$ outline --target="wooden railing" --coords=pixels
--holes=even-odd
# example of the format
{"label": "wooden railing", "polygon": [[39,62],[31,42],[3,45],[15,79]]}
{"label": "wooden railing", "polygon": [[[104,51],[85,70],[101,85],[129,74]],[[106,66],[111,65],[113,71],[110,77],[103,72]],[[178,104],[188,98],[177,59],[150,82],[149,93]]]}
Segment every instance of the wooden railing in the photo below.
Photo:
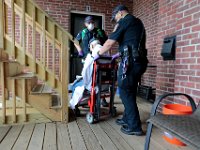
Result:
{"label": "wooden railing", "polygon": [[[69,40],[72,40],[72,36],[61,27],[54,21],[41,9],[31,0],[0,0],[0,50],[2,50],[9,54],[13,60],[15,60],[26,67],[28,71],[33,72],[37,77],[45,82],[57,91],[60,95],[61,101],[62,113],[61,120],[64,121],[64,120],[68,121],[68,94],[67,90],[69,70]],[[3,122],[5,122],[6,108],[5,98],[4,83],[5,78],[3,75],[3,71],[1,71],[2,96]],[[16,87],[13,85],[13,89]]]}

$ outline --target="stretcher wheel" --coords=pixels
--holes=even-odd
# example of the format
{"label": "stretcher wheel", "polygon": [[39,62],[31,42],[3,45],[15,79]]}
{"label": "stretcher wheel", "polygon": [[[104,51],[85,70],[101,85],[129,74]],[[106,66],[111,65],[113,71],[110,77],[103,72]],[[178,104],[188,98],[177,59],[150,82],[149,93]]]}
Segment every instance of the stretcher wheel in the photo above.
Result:
{"label": "stretcher wheel", "polygon": [[87,122],[90,124],[92,124],[94,121],[94,115],[91,113],[87,113],[86,118]]}
{"label": "stretcher wheel", "polygon": [[114,117],[118,114],[117,113],[116,107],[113,107],[111,111],[111,116]]}

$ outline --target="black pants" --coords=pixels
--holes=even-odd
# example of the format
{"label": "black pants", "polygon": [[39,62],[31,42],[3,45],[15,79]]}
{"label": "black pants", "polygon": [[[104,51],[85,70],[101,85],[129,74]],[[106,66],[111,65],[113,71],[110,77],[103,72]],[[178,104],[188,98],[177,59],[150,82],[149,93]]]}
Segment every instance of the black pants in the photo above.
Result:
{"label": "black pants", "polygon": [[122,65],[120,64],[118,72],[118,78],[119,94],[125,109],[123,114],[123,118],[122,119],[128,124],[129,128],[134,130],[135,131],[140,131],[142,130],[141,126],[141,122],[139,113],[136,101],[136,97],[138,84],[141,78],[141,75],[145,72],[146,68],[146,66],[148,65],[135,62],[129,66],[125,79],[122,79]]}

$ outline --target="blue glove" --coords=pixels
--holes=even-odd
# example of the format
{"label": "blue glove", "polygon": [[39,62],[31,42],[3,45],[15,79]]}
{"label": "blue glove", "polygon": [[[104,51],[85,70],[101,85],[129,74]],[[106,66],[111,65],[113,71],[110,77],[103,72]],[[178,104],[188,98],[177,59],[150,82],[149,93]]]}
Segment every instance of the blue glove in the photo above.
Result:
{"label": "blue glove", "polygon": [[98,53],[98,51],[93,51],[92,54],[92,58],[93,56],[94,60],[98,59],[100,57]]}
{"label": "blue glove", "polygon": [[117,54],[112,55],[112,60],[113,60],[119,57],[120,55],[120,53],[115,53]]}
{"label": "blue glove", "polygon": [[99,57],[98,53],[96,56],[95,54],[94,58],[93,56],[94,60],[97,60]]}
{"label": "blue glove", "polygon": [[83,51],[79,51],[81,52],[78,52],[78,56],[81,57],[83,57]]}

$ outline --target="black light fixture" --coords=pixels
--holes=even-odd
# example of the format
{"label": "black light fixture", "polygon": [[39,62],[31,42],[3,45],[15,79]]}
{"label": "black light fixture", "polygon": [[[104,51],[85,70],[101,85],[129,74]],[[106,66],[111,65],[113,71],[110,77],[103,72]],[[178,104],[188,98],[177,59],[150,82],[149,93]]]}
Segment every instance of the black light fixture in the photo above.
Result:
{"label": "black light fixture", "polygon": [[163,60],[175,60],[176,43],[176,36],[172,36],[168,37],[165,37],[163,43],[161,54],[161,55],[163,58]]}

